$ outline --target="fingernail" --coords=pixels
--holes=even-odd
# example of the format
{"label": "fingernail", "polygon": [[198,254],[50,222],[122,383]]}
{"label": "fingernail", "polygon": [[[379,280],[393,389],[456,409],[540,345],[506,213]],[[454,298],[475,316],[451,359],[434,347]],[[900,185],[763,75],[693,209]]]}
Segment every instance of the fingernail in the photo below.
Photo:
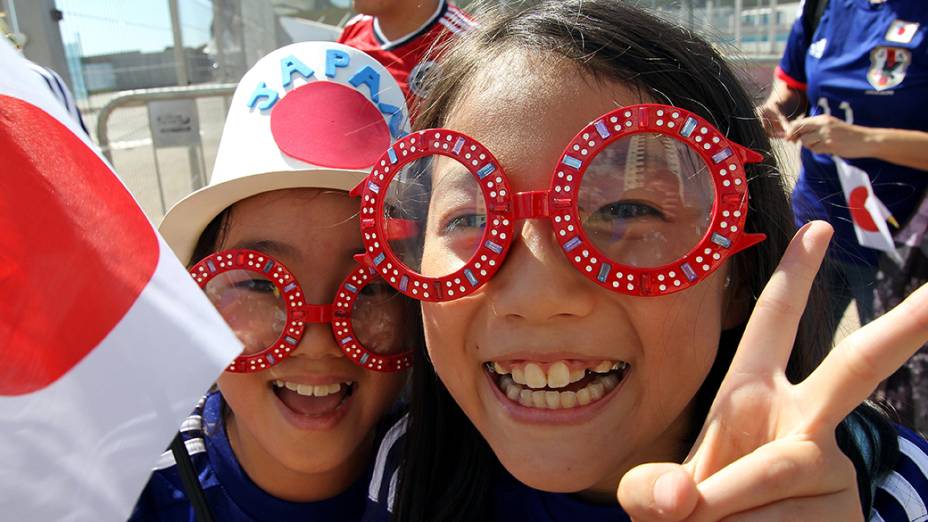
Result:
{"label": "fingernail", "polygon": [[653,488],[653,497],[656,508],[662,512],[669,512],[674,510],[677,498],[675,473],[671,471],[660,476],[655,482]]}

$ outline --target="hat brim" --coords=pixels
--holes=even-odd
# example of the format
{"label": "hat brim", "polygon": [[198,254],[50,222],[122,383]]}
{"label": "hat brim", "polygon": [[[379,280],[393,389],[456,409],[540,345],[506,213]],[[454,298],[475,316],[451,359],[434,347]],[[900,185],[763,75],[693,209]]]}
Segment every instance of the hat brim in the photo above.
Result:
{"label": "hat brim", "polygon": [[315,188],[339,190],[348,192],[365,178],[369,172],[359,170],[323,169],[302,171],[271,172],[251,175],[204,187],[190,194],[174,205],[162,219],[159,230],[178,258],[185,264],[189,263],[195,247],[203,231],[210,222],[226,208],[239,201],[261,193],[288,188]]}

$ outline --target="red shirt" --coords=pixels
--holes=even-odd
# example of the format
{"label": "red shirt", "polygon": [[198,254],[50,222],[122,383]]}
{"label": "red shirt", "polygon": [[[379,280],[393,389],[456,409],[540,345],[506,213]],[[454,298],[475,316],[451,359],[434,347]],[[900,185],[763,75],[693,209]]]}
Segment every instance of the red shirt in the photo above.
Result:
{"label": "red shirt", "polygon": [[406,96],[408,104],[412,110],[419,97],[426,97],[422,84],[423,75],[435,62],[431,60],[422,61],[433,45],[442,43],[457,34],[476,26],[475,22],[463,11],[445,0],[441,0],[436,11],[423,26],[410,34],[392,41],[387,40],[380,30],[378,22],[374,17],[361,14],[354,17],[347,23],[337,41],[366,52],[387,68],[395,78]]}

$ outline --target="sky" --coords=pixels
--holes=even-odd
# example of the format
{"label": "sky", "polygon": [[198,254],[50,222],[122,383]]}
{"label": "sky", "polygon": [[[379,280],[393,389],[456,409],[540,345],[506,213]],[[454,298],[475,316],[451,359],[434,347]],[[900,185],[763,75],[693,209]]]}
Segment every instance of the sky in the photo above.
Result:
{"label": "sky", "polygon": [[[89,56],[124,51],[158,51],[173,45],[168,0],[56,0],[57,7],[65,14],[61,24],[63,40],[66,45],[79,40],[83,56]],[[184,47],[198,47],[209,41],[213,12],[212,2],[208,0],[178,0]]]}

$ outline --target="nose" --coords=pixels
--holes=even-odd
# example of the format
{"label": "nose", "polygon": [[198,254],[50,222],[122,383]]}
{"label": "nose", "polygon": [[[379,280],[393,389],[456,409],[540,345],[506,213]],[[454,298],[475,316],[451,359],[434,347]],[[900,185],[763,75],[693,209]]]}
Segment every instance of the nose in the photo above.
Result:
{"label": "nose", "polygon": [[500,271],[487,284],[485,290],[491,302],[494,314],[500,317],[539,323],[559,319],[585,317],[593,311],[598,288],[582,276],[568,263],[556,241],[554,232],[549,221],[545,219],[531,219],[523,222]]}
{"label": "nose", "polygon": [[335,359],[345,357],[344,353],[338,346],[332,332],[330,323],[311,323],[306,325],[302,339],[290,356],[293,357],[301,357],[313,360]]}

